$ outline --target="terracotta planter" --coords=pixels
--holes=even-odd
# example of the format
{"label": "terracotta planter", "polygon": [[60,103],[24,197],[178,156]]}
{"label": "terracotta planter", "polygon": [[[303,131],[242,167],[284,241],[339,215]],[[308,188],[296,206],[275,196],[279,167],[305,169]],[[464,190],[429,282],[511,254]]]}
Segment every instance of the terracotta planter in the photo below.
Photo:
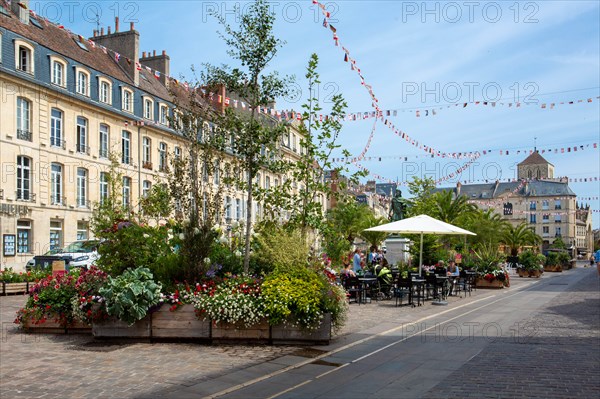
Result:
{"label": "terracotta planter", "polygon": [[151,338],[151,316],[147,315],[143,319],[136,322],[131,326],[130,326],[125,322],[112,317],[107,320],[93,323],[92,326],[92,333],[95,338]]}
{"label": "terracotta planter", "polygon": [[538,278],[542,275],[543,271],[541,270],[532,270],[530,271],[529,272],[529,277]]}
{"label": "terracotta planter", "polygon": [[8,283],[3,282],[2,281],[0,289],[1,289],[0,295],[21,294],[25,294],[29,292],[29,282],[15,283]]}
{"label": "terracotta planter", "polygon": [[480,288],[487,289],[485,288],[494,289],[499,289],[504,288],[504,282],[497,279],[494,279],[494,280],[490,282],[482,278],[478,277],[476,280],[476,288]]}
{"label": "terracotta planter", "polygon": [[293,325],[293,323],[286,323],[272,326],[271,333],[271,338],[274,343],[287,344],[295,344],[304,342],[317,343],[328,343],[331,338],[331,314],[327,313],[323,317],[321,324],[318,329],[309,331]]}
{"label": "terracotta planter", "polygon": [[151,327],[152,331],[151,338],[172,338],[195,339],[202,338],[209,339],[211,330],[210,321],[206,320],[199,320],[196,316],[194,307],[190,304],[186,304],[173,311],[169,311],[169,306],[163,306],[157,311],[152,314],[152,323]]}

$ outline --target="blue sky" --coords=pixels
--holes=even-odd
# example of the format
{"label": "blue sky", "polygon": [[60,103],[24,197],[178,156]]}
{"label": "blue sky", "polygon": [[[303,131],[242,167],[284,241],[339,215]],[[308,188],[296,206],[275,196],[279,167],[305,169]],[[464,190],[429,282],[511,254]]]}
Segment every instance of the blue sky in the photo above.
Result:
{"label": "blue sky", "polygon": [[[341,43],[356,61],[366,82],[371,85],[382,110],[398,110],[397,116],[388,118],[394,125],[421,143],[449,153],[493,149],[460,176],[460,181],[514,178],[517,164],[533,146],[536,136],[538,149],[559,149],[559,154],[543,154],[555,167],[555,175],[581,178],[600,177],[600,153],[590,144],[600,142],[600,60],[600,9],[598,1],[468,2],[335,1],[325,2]],[[67,2],[31,2],[32,9],[87,37],[96,26],[91,17],[99,9],[101,26],[114,25],[114,15],[120,15],[122,29],[127,29],[133,19],[140,34],[142,51],[166,50],[171,58],[171,74],[176,77],[190,75],[190,65],[231,63],[218,33],[219,25],[208,14],[209,9],[224,13],[229,23],[236,24],[234,4],[240,4],[243,12],[247,2],[197,1],[128,1],[84,2],[69,6]],[[310,0],[273,2],[278,36],[287,42],[271,66],[283,74],[295,75],[300,88],[306,87],[303,75],[310,53],[319,54],[322,85],[320,96],[326,109],[329,94],[340,92],[347,100],[349,112],[372,112],[370,97],[355,71],[351,71],[340,46],[335,48],[331,31],[322,26],[323,16]],[[375,174],[387,179],[405,181],[415,174],[440,178],[465,162],[431,157],[398,137],[382,123],[378,123],[369,150],[361,164]],[[341,137],[344,148],[357,155],[365,149],[374,119],[345,122]],[[600,182],[569,184],[580,198],[600,197]],[[461,103],[486,100],[507,103],[538,101],[521,107],[469,105],[464,109]],[[600,200],[587,200],[594,210],[594,228],[600,225]],[[550,107],[550,103],[592,98],[594,102]],[[279,109],[300,109],[301,101],[278,101]],[[581,145],[585,150],[561,154],[560,149]],[[426,110],[436,109],[436,116],[423,116]],[[499,155],[500,150],[509,151],[509,155]],[[414,116],[418,108],[422,117]],[[455,179],[444,185],[455,185]],[[49,4],[60,5],[55,10]]]}

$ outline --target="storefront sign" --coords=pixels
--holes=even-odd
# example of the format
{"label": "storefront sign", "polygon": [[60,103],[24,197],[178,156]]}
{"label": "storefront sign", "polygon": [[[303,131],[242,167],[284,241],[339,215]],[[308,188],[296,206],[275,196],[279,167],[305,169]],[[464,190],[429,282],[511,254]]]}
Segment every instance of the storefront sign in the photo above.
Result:
{"label": "storefront sign", "polygon": [[4,234],[3,237],[3,255],[4,257],[15,256],[16,254],[16,250],[15,246],[16,236],[15,234]]}
{"label": "storefront sign", "polygon": [[23,216],[27,215],[31,212],[31,208],[26,205],[19,205],[3,203],[0,203],[0,215],[17,216]]}

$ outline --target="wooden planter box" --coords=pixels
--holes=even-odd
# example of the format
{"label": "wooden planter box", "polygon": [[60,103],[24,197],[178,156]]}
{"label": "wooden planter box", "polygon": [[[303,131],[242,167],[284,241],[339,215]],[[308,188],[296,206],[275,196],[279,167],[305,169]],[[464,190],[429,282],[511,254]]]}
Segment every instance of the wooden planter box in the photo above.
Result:
{"label": "wooden planter box", "polygon": [[518,275],[521,277],[531,277],[538,278],[542,275],[543,271],[542,270],[538,270],[530,271],[519,269],[518,271]]}
{"label": "wooden planter box", "polygon": [[130,326],[125,322],[112,317],[107,320],[99,322],[94,322],[92,325],[92,333],[95,338],[125,338],[146,339],[150,339],[152,331],[151,328],[151,315],[147,315],[143,319],[136,322],[131,326]]}
{"label": "wooden planter box", "polygon": [[242,323],[225,323],[221,322],[217,323],[213,323],[211,337],[213,341],[227,341],[231,340],[242,341],[264,341],[266,342],[270,340],[270,326],[266,318],[254,325],[247,327]]}
{"label": "wooden planter box", "polygon": [[491,282],[488,281],[482,278],[478,277],[476,280],[476,288],[480,288],[487,289],[485,288],[495,289],[499,289],[504,288],[504,282],[496,279]]}
{"label": "wooden planter box", "polygon": [[151,333],[152,338],[181,339],[209,339],[211,331],[210,321],[200,320],[196,317],[194,306],[190,304],[186,304],[174,311],[170,311],[168,306],[163,306],[157,311],[152,314]]}
{"label": "wooden planter box", "polygon": [[0,290],[0,295],[23,294],[29,293],[29,282],[15,283],[8,283],[2,282],[0,287],[1,291]]}
{"label": "wooden planter box", "polygon": [[92,329],[91,326],[80,322],[75,322],[71,324],[66,326],[62,326],[56,321],[50,319],[45,322],[41,324],[34,324],[29,321],[26,321],[23,326],[24,331],[32,333],[66,334],[86,334],[90,333]]}
{"label": "wooden planter box", "polygon": [[554,265],[552,266],[544,266],[544,272],[562,272],[563,270],[563,269],[562,265]]}
{"label": "wooden planter box", "polygon": [[92,324],[92,332],[94,337],[100,339],[116,339],[167,340],[189,340],[215,342],[242,343],[252,342],[256,343],[295,344],[328,344],[331,338],[331,314],[324,315],[321,326],[317,330],[309,331],[294,326],[290,323],[270,327],[267,318],[255,325],[247,327],[242,323],[215,323],[208,320],[199,320],[196,316],[192,305],[184,305],[171,313],[168,306],[162,306],[159,310],[148,315],[143,319],[130,326],[114,318]]}
{"label": "wooden planter box", "polygon": [[327,313],[323,317],[321,325],[318,329],[309,331],[293,325],[292,323],[285,323],[273,326],[271,329],[271,338],[274,343],[282,344],[313,343],[322,343],[327,344],[331,338],[331,314]]}

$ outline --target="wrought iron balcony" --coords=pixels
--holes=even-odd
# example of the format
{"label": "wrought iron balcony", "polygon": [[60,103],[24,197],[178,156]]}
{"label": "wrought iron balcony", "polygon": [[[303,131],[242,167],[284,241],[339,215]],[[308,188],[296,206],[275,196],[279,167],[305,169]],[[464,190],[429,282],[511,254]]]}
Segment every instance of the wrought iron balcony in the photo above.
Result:
{"label": "wrought iron balcony", "polygon": [[28,190],[17,190],[16,193],[16,201],[27,202],[35,202],[36,200],[36,194],[32,193]]}
{"label": "wrought iron balcony", "polygon": [[79,144],[77,145],[76,146],[76,152],[89,155],[90,153],[90,147],[85,145]]}
{"label": "wrought iron balcony", "polygon": [[22,140],[31,141],[32,141],[32,133],[26,130],[21,129],[17,129],[17,138]]}

